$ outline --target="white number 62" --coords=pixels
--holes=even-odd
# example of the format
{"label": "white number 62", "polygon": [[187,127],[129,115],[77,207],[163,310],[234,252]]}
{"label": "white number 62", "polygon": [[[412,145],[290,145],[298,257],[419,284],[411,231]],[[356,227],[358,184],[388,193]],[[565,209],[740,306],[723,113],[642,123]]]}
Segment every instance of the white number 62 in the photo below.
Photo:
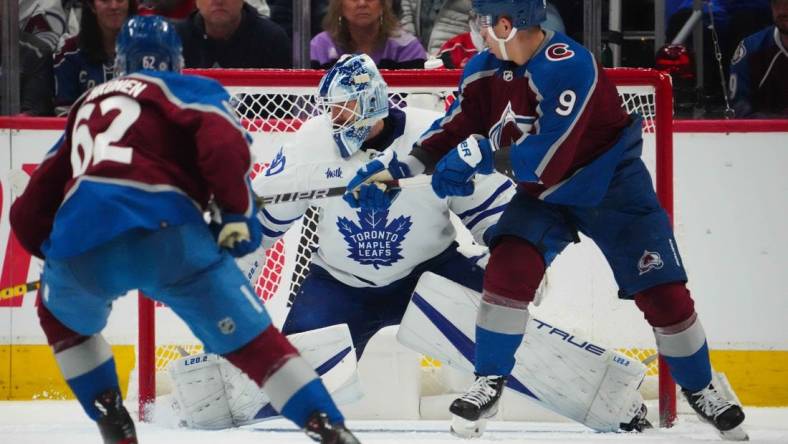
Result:
{"label": "white number 62", "polygon": [[555,109],[556,113],[562,116],[568,116],[572,111],[576,101],[576,94],[571,90],[565,90],[560,94],[559,99],[559,106]]}

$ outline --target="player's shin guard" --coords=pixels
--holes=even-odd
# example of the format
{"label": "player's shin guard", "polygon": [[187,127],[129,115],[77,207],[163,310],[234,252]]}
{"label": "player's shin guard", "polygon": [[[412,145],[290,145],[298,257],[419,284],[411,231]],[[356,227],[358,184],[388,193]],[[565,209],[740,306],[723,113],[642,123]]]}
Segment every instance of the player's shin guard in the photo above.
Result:
{"label": "player's shin guard", "polygon": [[505,377],[509,375],[515,363],[514,354],[522,342],[529,314],[526,303],[510,300],[484,291],[477,315],[476,328],[476,346],[475,367],[477,375],[500,375]]}
{"label": "player's shin guard", "polygon": [[493,249],[485,273],[482,300],[477,314],[475,367],[478,375],[497,375],[508,376],[514,365],[514,353],[522,341],[528,316],[527,306],[534,299],[535,293],[544,275],[545,269],[544,259],[538,249],[527,241],[513,236],[502,236]]}
{"label": "player's shin guard", "polygon": [[635,301],[654,330],[658,350],[668,363],[673,377],[682,388],[694,392],[707,386],[711,380],[711,368],[705,332],[694,310],[694,303],[684,283],[670,283],[648,289],[636,296]]}
{"label": "player's shin guard", "polygon": [[93,420],[97,420],[102,416],[102,412],[96,407],[96,400],[100,395],[109,391],[120,392],[115,363],[110,346],[100,334],[89,336],[83,336],[65,326],[39,301],[38,312],[40,323],[54,352],[56,361],[64,378],[86,412]]}
{"label": "player's shin guard", "polygon": [[309,418],[316,412],[324,413],[333,424],[341,424],[344,420],[325,387],[315,371],[299,354],[286,338],[271,325],[266,330],[240,349],[225,355],[226,359],[242,370],[266,392],[274,409],[301,427],[305,427]]}

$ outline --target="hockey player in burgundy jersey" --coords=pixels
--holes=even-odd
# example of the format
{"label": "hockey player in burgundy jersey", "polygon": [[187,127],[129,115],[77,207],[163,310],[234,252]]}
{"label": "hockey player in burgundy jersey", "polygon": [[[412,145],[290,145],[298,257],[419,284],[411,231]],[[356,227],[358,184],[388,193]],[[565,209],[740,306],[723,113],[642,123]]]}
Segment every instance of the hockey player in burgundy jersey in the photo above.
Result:
{"label": "hockey player in burgundy jersey", "polygon": [[589,51],[565,35],[541,29],[538,24],[545,18],[544,0],[473,0],[487,48],[468,62],[461,79],[460,95],[443,118],[437,120],[415,145],[411,155],[422,163],[423,168],[413,168],[413,158],[402,160],[412,166],[409,170],[393,168],[384,171],[372,162],[360,170],[350,184],[418,173],[423,169],[432,173],[432,186],[438,196],[466,195],[474,190],[473,175],[499,170],[518,181],[518,191],[496,225],[484,234],[493,251],[485,273],[483,299],[477,315],[475,367],[478,379],[468,391],[451,405],[455,433],[478,431],[477,423],[494,414],[529,316],[528,307],[549,263],[569,244],[578,241],[577,231],[583,232],[599,246],[612,269],[623,299],[633,299],[654,330],[659,351],[667,360],[673,376],[698,415],[728,437],[743,437],[739,426],[745,417],[740,407],[724,399],[712,385],[707,340],[686,285],[687,279],[666,213],[658,203],[648,171],[641,159],[641,118],[623,112],[614,84],[608,79]]}
{"label": "hockey player in burgundy jersey", "polygon": [[[255,250],[263,236],[248,177],[251,164],[250,139],[228,105],[229,95],[216,81],[178,73],[182,67],[181,44],[172,26],[157,16],[132,18],[123,27],[117,41],[117,67],[123,76],[87,91],[72,107],[64,134],[35,171],[26,190],[11,207],[11,222],[15,233],[27,250],[45,259],[39,308],[40,321],[63,375],[87,414],[97,422],[105,443],[137,443],[134,425],[122,403],[111,347],[101,335],[114,300],[135,288],[172,307],[210,351],[222,355],[267,392],[273,406],[318,442],[357,443],[317,375],[273,324],[233,259]],[[211,198],[219,209],[221,221],[207,225],[202,216]]]}

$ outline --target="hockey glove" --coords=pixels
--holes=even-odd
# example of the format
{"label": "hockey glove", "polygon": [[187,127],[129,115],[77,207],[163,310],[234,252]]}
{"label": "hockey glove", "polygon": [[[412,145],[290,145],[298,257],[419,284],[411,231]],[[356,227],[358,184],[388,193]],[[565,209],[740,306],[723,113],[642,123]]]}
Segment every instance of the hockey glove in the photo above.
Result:
{"label": "hockey glove", "polygon": [[478,135],[473,135],[458,145],[456,149],[450,151],[437,163],[432,176],[432,186],[435,193],[442,198],[450,196],[467,196],[473,193],[474,189],[472,178],[478,172],[482,174],[489,174],[493,172],[493,150],[488,139]]}
{"label": "hockey glove", "polygon": [[218,221],[211,222],[210,226],[219,246],[226,249],[234,257],[242,257],[253,252],[258,248],[262,241],[262,233],[263,229],[262,225],[256,216],[258,212],[256,208],[254,214],[250,219],[243,215],[221,212]]}
{"label": "hockey glove", "polygon": [[404,161],[400,161],[395,152],[386,149],[382,154],[359,169],[349,183],[343,198],[352,208],[360,208],[381,210],[389,207],[401,190],[397,188],[387,187],[383,182],[409,177],[424,170],[424,166],[419,160],[411,156],[406,156]]}

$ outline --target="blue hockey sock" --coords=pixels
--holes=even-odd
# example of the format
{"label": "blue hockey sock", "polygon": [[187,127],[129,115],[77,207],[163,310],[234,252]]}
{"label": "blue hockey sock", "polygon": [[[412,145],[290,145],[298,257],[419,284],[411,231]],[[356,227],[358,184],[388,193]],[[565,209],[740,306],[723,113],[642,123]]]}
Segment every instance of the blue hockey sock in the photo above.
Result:
{"label": "blue hockey sock", "polygon": [[100,394],[110,389],[120,390],[115,363],[110,346],[101,335],[94,335],[85,341],[55,353],[56,360],[67,383],[89,417],[94,420],[98,419],[101,414],[95,406],[95,401]]}
{"label": "blue hockey sock", "polygon": [[494,304],[482,299],[477,317],[476,330],[475,371],[480,375],[501,375],[508,376],[514,366],[514,353],[522,342],[526,324],[529,315],[527,308],[517,308]]}
{"label": "blue hockey sock", "polygon": [[311,381],[299,389],[285,404],[281,410],[282,415],[289,419],[302,428],[313,413],[318,411],[326,414],[331,422],[335,424],[344,422],[344,418],[336,406],[319,377]]}
{"label": "blue hockey sock", "polygon": [[699,319],[692,317],[687,328],[665,327],[655,328],[655,335],[659,352],[666,360],[670,368],[671,374],[678,385],[686,390],[694,392],[705,388],[711,381],[711,368],[707,343],[705,333]]}

